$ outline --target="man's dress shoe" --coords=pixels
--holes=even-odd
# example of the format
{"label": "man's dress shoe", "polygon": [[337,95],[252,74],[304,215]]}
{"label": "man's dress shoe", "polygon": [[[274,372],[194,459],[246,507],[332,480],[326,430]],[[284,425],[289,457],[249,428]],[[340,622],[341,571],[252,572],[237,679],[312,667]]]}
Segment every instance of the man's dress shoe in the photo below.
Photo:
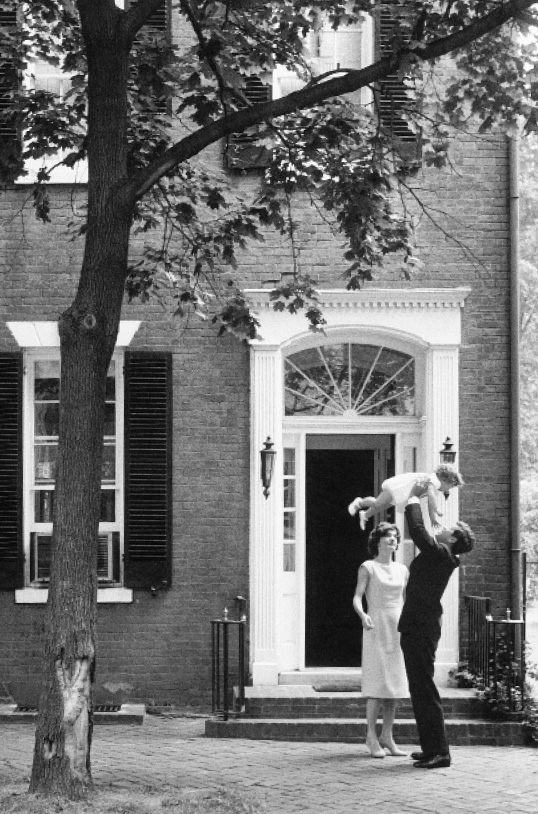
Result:
{"label": "man's dress shoe", "polygon": [[423,760],[433,756],[435,755],[428,755],[425,753],[421,751],[413,751],[415,752],[411,752],[410,757],[412,760],[417,761]]}
{"label": "man's dress shoe", "polygon": [[431,769],[450,767],[451,763],[451,759],[449,754],[438,754],[430,757],[426,757],[417,761],[413,765],[418,768]]}

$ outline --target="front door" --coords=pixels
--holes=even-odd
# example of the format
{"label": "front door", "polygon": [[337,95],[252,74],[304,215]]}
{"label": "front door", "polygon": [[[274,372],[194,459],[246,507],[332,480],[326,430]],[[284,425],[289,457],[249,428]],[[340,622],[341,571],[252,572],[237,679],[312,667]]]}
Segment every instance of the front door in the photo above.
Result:
{"label": "front door", "polygon": [[360,530],[358,518],[349,516],[347,506],[356,496],[377,495],[381,482],[393,472],[393,436],[371,436],[313,435],[306,438],[305,493],[305,667],[359,667],[361,662],[362,627],[352,605],[359,565],[368,557],[367,542],[372,521],[364,532]]}

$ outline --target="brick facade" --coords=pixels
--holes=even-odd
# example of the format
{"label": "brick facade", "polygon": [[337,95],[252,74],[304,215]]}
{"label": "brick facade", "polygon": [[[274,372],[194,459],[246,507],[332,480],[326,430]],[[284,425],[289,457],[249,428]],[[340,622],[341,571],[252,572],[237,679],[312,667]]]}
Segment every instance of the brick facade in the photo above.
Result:
{"label": "brick facade", "polygon": [[[146,306],[126,305],[122,318],[143,320],[131,347],[173,352],[173,579],[171,589],[152,594],[136,590],[132,605],[99,605],[97,672],[98,701],[130,698],[157,703],[207,704],[210,687],[210,620],[237,596],[249,593],[249,348],[230,337],[218,339],[213,326],[192,321],[186,328],[153,303]],[[510,382],[508,152],[503,139],[465,137],[453,148],[454,170],[420,172],[414,180],[432,210],[420,216],[417,236],[425,266],[410,282],[402,280],[393,262],[375,276],[373,287],[471,287],[463,314],[463,338],[460,354],[460,467],[468,484],[462,492],[460,514],[477,531],[478,547],[461,570],[461,592],[491,595],[496,611],[509,605],[510,566],[509,547]],[[37,221],[29,204],[23,209],[30,190],[22,186],[0,194],[0,273],[3,283],[0,298],[0,351],[18,349],[5,321],[54,320],[71,299],[81,258],[81,241],[67,242],[63,232],[73,213],[72,190],[65,186],[51,189],[51,225]],[[15,605],[13,591],[0,593],[0,695],[22,703],[36,701],[36,681],[41,657],[44,605]],[[299,221],[300,266],[324,288],[345,286],[339,245],[308,204],[298,202],[295,216]],[[270,287],[291,265],[291,248],[275,233],[240,257],[239,276],[248,288]],[[257,188],[258,177],[237,177],[237,188]]]}

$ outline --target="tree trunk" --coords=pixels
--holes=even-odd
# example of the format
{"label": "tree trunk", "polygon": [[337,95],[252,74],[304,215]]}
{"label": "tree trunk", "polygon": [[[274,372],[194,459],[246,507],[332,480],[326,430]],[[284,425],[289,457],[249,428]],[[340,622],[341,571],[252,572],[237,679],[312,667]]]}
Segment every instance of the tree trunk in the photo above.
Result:
{"label": "tree trunk", "polygon": [[88,245],[86,257],[99,256],[99,263],[84,264],[76,300],[60,319],[61,365],[60,424],[51,571],[46,622],[46,641],[43,686],[37,729],[30,790],[45,793],[58,793],[77,798],[91,785],[90,752],[92,729],[91,687],[95,668],[95,635],[97,604],[97,547],[101,489],[101,471],[106,377],[117,334],[122,304],[130,218],[118,219],[117,209],[97,231],[100,235],[98,250]]}
{"label": "tree trunk", "polygon": [[118,331],[128,259],[128,248],[133,205],[124,192],[126,179],[126,127],[128,50],[114,41],[113,6],[99,4],[99,9],[85,2],[86,26],[94,28],[86,40],[88,60],[88,214],[84,259],[76,299],[60,319],[61,368],[60,421],[50,585],[46,621],[46,638],[43,686],[36,735],[30,790],[44,794],[53,793],[75,798],[82,796],[91,784],[90,750],[92,734],[92,685],[95,669],[95,636],[97,609],[97,549],[101,488],[101,472],[106,376]]}

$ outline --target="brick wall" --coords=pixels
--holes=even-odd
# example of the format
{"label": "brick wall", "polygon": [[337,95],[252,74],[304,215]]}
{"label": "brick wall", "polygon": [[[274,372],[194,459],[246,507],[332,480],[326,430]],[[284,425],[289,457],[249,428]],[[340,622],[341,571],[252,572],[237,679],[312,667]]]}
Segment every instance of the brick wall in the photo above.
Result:
{"label": "brick wall", "polygon": [[[185,328],[156,304],[126,306],[122,318],[144,320],[132,347],[173,351],[174,403],[174,493],[173,516],[174,564],[172,589],[156,595],[136,591],[133,605],[99,606],[98,657],[98,699],[134,698],[157,703],[207,703],[210,680],[210,618],[220,614],[237,594],[248,595],[249,451],[249,348],[228,336],[217,340],[214,326],[193,322]],[[509,295],[507,185],[507,149],[503,140],[463,138],[452,151],[456,170],[432,171],[414,178],[431,210],[421,215],[417,235],[425,268],[407,283],[391,261],[377,276],[373,286],[420,287],[471,286],[464,313],[460,376],[461,388],[460,466],[468,484],[462,492],[461,515],[477,530],[478,548],[461,570],[462,592],[491,594],[497,610],[507,607],[509,594]],[[71,299],[81,258],[82,241],[66,242],[62,233],[80,202],[67,187],[51,189],[52,225],[36,221],[30,208],[21,210],[29,191],[23,187],[0,195],[0,277],[4,282],[0,295],[0,350],[15,350],[14,342],[4,323],[8,320],[54,320]],[[42,644],[43,606],[15,606],[12,593],[0,594],[0,695],[21,701],[34,699]],[[308,202],[296,200],[301,267],[325,287],[345,285],[339,239],[333,238],[327,225],[315,216]],[[238,275],[250,287],[271,286],[283,270],[291,270],[291,248],[277,235],[269,234],[265,243],[254,245],[240,260]],[[256,175],[236,178],[236,186],[254,191],[260,183]]]}

